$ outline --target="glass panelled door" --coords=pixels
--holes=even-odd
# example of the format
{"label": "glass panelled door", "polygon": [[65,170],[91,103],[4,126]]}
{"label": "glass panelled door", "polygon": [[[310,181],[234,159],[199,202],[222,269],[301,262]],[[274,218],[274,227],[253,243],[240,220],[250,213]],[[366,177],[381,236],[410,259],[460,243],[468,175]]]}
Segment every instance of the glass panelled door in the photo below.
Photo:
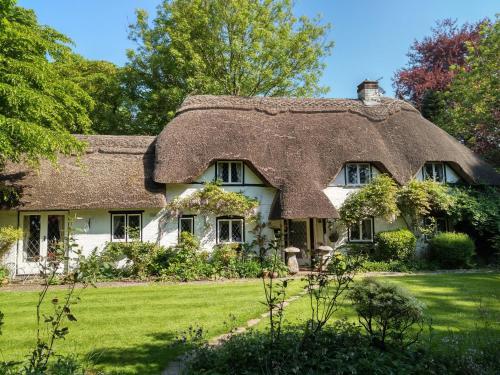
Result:
{"label": "glass panelled door", "polygon": [[288,236],[288,240],[289,246],[298,247],[301,251],[297,256],[298,261],[300,265],[308,265],[310,262],[309,251],[310,251],[309,228],[309,221],[305,219],[303,220],[290,220],[288,229],[289,233]]}
{"label": "glass panelled door", "polygon": [[61,213],[27,213],[22,215],[22,221],[23,236],[18,257],[18,274],[31,274],[40,272],[40,263],[44,263],[56,254],[57,248],[64,239],[66,231],[66,216]]}

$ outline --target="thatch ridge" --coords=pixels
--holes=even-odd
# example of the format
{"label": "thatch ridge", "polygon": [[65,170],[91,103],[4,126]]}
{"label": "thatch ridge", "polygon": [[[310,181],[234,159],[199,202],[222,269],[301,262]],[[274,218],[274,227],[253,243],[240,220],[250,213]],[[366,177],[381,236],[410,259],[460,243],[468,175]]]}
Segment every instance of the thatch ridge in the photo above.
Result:
{"label": "thatch ridge", "polygon": [[202,95],[187,98],[173,119],[157,138],[155,180],[160,183],[188,183],[196,180],[210,164],[217,160],[229,159],[248,160],[270,184],[280,190],[279,208],[272,208],[284,218],[317,217],[336,217],[336,211],[322,191],[334,179],[346,162],[369,161],[388,173],[400,184],[406,184],[427,161],[440,161],[449,163],[467,182],[500,185],[500,177],[494,169],[441,129],[427,120],[412,106],[400,100],[384,98],[376,105],[366,105],[360,100],[340,99],[246,98]]}

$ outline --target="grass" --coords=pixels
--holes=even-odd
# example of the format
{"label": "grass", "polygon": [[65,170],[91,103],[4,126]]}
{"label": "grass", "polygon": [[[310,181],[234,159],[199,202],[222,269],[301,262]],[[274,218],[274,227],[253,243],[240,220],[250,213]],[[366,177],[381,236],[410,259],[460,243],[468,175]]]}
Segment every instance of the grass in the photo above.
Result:
{"label": "grass", "polygon": [[[383,277],[386,281],[396,283],[407,289],[426,305],[426,315],[432,319],[433,333],[438,334],[446,334],[452,331],[470,332],[476,328],[482,328],[485,316],[492,325],[492,331],[500,336],[500,273],[468,273],[456,274],[445,274],[420,275],[396,277]],[[286,324],[303,324],[310,317],[309,298],[302,298],[289,306],[286,311]],[[338,319],[344,317],[353,321],[357,320],[356,313],[346,300],[334,317]],[[260,328],[265,326],[263,321]]]}
{"label": "grass", "polygon": [[[209,338],[228,331],[226,322],[231,313],[235,318],[234,323],[240,325],[264,312],[262,285],[259,280],[217,283],[164,285],[158,284],[113,288],[86,289],[83,293],[81,302],[72,309],[79,322],[69,324],[70,332],[65,341],[57,343],[56,350],[59,354],[77,354],[83,357],[87,356],[100,369],[113,374],[159,374],[174,357],[179,354],[178,349],[170,347],[179,332],[185,330],[190,326],[202,326]],[[35,308],[37,297],[37,292],[4,292],[0,290],[0,310],[5,314],[3,330],[3,334],[0,338],[0,360],[21,360],[34,348],[35,332]],[[292,290],[298,292],[300,287],[298,282],[292,284]],[[50,294],[62,296],[65,291],[59,290]]]}
{"label": "grass", "polygon": [[[79,322],[70,324],[70,333],[64,343],[59,343],[56,349],[61,353],[69,353],[87,356],[103,370],[116,374],[158,374],[179,352],[170,346],[178,333],[191,325],[203,327],[209,338],[227,331],[228,327],[224,323],[232,313],[235,317],[235,324],[241,325],[248,320],[258,316],[266,309],[261,303],[263,296],[261,282],[252,280],[239,282],[191,284],[135,286],[131,287],[90,289],[83,291],[82,302],[73,309]],[[472,331],[479,322],[479,306],[492,314],[493,329],[500,335],[500,273],[495,273],[419,275],[386,278],[407,288],[428,306],[428,314],[432,316],[434,329],[439,333],[445,333],[450,330]],[[33,345],[35,325],[34,309],[37,292],[4,292],[0,291],[0,310],[5,313],[5,324],[0,341],[0,349],[4,360],[19,360],[28,354]],[[308,300],[304,297],[288,306],[285,313],[288,324],[303,323],[308,317]],[[355,320],[354,310],[344,305],[335,318],[345,316]],[[289,292],[294,295],[300,289],[301,283],[297,281],[291,284]],[[265,327],[265,319],[260,328]],[[53,294],[62,295],[62,291]]]}

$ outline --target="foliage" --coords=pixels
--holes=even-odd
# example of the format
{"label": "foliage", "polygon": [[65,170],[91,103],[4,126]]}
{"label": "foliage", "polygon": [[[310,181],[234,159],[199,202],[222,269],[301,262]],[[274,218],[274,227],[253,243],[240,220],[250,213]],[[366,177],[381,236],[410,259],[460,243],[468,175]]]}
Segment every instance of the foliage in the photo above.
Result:
{"label": "foliage", "polygon": [[200,251],[199,240],[188,232],[183,232],[178,246],[172,249],[173,253],[169,260],[167,267],[161,271],[161,276],[166,279],[171,279],[181,281],[197,280],[210,278],[212,274],[212,268],[208,261],[208,253]]}
{"label": "foliage", "polygon": [[94,106],[89,115],[92,125],[92,131],[101,134],[137,134],[139,131],[132,126],[132,105],[122,84],[123,70],[110,62],[88,60],[81,56],[77,55],[72,55],[67,59],[55,63],[56,68],[61,75],[66,77],[86,92],[93,100]]}
{"label": "foliage", "polygon": [[394,260],[407,261],[415,257],[416,245],[416,237],[412,232],[406,229],[401,229],[399,230],[379,232],[376,236],[376,240],[375,255],[377,259],[387,261]]}
{"label": "foliage", "polygon": [[9,269],[7,267],[0,265],[0,288],[4,283],[8,282],[9,273],[10,273]]}
{"label": "foliage", "polygon": [[82,153],[85,145],[70,134],[90,131],[90,120],[87,113],[92,109],[92,100],[85,91],[58,72],[53,63],[66,60],[72,53],[69,47],[70,39],[50,27],[39,25],[33,11],[16,6],[14,0],[5,0],[0,3],[0,166],[8,160],[18,161],[24,160],[36,165],[41,158],[55,162],[58,154]]}
{"label": "foliage", "polygon": [[[355,284],[349,294],[350,299],[352,300],[360,323],[369,335],[373,345],[385,349],[388,343],[402,346],[406,346],[418,341],[418,336],[422,330],[424,305],[416,299],[408,294],[404,289],[396,285],[384,282],[371,278],[365,278],[360,282]],[[414,336],[410,337],[410,330],[416,324],[421,327]]]}
{"label": "foliage", "polygon": [[159,276],[162,270],[167,267],[169,258],[173,255],[171,250],[157,244],[150,242],[131,241],[126,243],[122,242],[114,242],[108,243],[102,255],[103,260],[115,263],[125,259],[126,263],[123,268],[122,275],[128,275],[142,279],[151,276]]}
{"label": "foliage", "polygon": [[[346,375],[357,374],[428,374],[432,375],[495,374],[500,364],[498,353],[498,340],[491,338],[469,345],[456,345],[463,341],[462,336],[451,334],[438,342],[422,342],[402,350],[381,350],[372,346],[367,336],[361,334],[359,326],[338,320],[332,327],[327,327],[317,336],[317,340],[303,347],[300,327],[293,327],[283,332],[281,340],[273,344],[274,351],[265,350],[270,346],[270,337],[264,333],[257,331],[232,336],[218,346],[198,345],[187,361],[185,374],[277,374],[281,375],[290,374]],[[273,373],[266,365],[273,362]]]}
{"label": "foliage", "polygon": [[259,203],[256,198],[250,198],[239,192],[231,192],[223,190],[218,182],[209,182],[204,185],[203,189],[197,191],[189,196],[177,198],[167,203],[166,210],[171,211],[170,216],[174,217],[183,212],[187,212],[210,216],[223,216],[240,215],[249,218],[253,218]]}
{"label": "foliage", "polygon": [[[79,297],[75,296],[77,282],[81,282],[84,289],[87,285],[87,275],[81,274],[76,263],[75,270],[68,273],[65,277],[65,281],[67,285],[66,295],[62,298],[54,297],[51,298],[52,313],[48,314],[42,312],[42,308],[49,297],[49,291],[65,262],[69,260],[66,255],[66,249],[71,248],[74,244],[71,234],[67,240],[57,244],[52,256],[46,260],[40,262],[41,271],[44,281],[41,291],[38,296],[38,301],[36,307],[36,320],[37,324],[36,339],[36,345],[23,368],[26,375],[36,375],[45,373],[47,371],[49,360],[55,356],[54,346],[57,341],[65,339],[70,329],[64,324],[67,322],[76,322],[77,320],[70,308],[79,301]],[[42,332],[42,324],[45,324],[45,336]]]}
{"label": "foliage", "polygon": [[293,15],[292,2],[288,0],[267,1],[233,0],[229,1],[217,0],[208,2],[201,0],[164,0],[157,9],[156,18],[151,22],[144,10],[137,11],[137,20],[130,30],[130,39],[138,43],[137,51],[128,51],[129,62],[124,82],[138,111],[136,128],[142,133],[157,134],[172,117],[185,96],[192,93],[203,94],[253,96],[309,96],[323,93],[325,89],[319,86],[319,81],[324,65],[322,61],[330,52],[333,43],[324,41],[329,25],[320,25],[319,19],[312,19],[302,16],[298,19]]}
{"label": "foliage", "polygon": [[494,23],[484,22],[479,28],[479,43],[466,42],[466,53],[465,64],[456,64],[450,67],[450,71],[455,77],[446,91],[442,95],[442,99],[445,104],[435,122],[449,133],[497,166],[500,166],[500,132],[499,128],[500,118],[500,83],[498,74],[499,68],[500,44],[500,22],[498,16]]}
{"label": "foliage", "polygon": [[366,272],[406,272],[410,271],[409,265],[405,262],[398,260],[382,261],[364,260],[361,265],[361,269]]}
{"label": "foliage", "polygon": [[423,224],[422,219],[433,214],[445,213],[449,210],[453,203],[451,196],[449,195],[447,186],[431,180],[420,181],[413,179],[406,185],[400,188],[397,194],[397,204],[401,212],[401,216],[406,222],[410,230],[416,234],[424,233],[429,230]]}
{"label": "foliage", "polygon": [[310,319],[305,330],[304,339],[308,341],[315,340],[318,334],[330,320],[340,305],[340,298],[348,289],[361,265],[361,258],[343,255],[336,251],[331,255],[313,263],[312,271],[305,276],[307,297],[309,298],[310,312]]}
{"label": "foliage", "polygon": [[349,195],[340,208],[340,214],[341,218],[347,225],[351,225],[369,217],[381,217],[391,222],[399,215],[399,210],[396,204],[396,195],[398,190],[394,181],[390,176],[382,174],[374,178],[370,183],[366,185],[358,191]]}
{"label": "foliage", "polygon": [[15,242],[20,239],[22,235],[22,231],[20,229],[10,226],[4,226],[0,228],[0,260],[10,249]]}
{"label": "foliage", "polygon": [[476,24],[465,24],[459,27],[456,21],[449,19],[437,22],[435,27],[431,29],[432,35],[426,37],[420,41],[414,41],[407,55],[409,59],[408,66],[397,71],[394,76],[393,83],[398,98],[411,101],[429,120],[433,121],[436,110],[431,106],[440,106],[437,93],[445,90],[456,75],[456,71],[449,69],[453,66],[465,66],[468,52],[468,43],[476,44],[480,37],[479,32],[480,23]]}
{"label": "foliage", "polygon": [[451,268],[470,267],[472,256],[474,255],[475,249],[474,243],[468,235],[463,233],[443,232],[445,233],[439,233],[430,240],[430,255],[431,259],[439,263],[440,266],[444,268]]}
{"label": "foliage", "polygon": [[[260,277],[262,273],[261,264],[255,253],[251,252],[246,253],[241,250],[238,251],[240,244],[223,244],[214,248],[214,250],[210,256],[209,262],[212,267],[213,276],[227,278],[255,278]],[[280,277],[287,274],[282,272],[284,263],[282,261],[278,271]],[[270,267],[269,259],[267,257],[264,261],[264,267]]]}
{"label": "foliage", "polygon": [[451,189],[450,193],[453,199],[453,204],[447,213],[452,220],[456,229],[466,233],[473,237],[477,245],[478,255],[481,255],[487,259],[495,255],[500,259],[500,190],[495,187],[482,186],[478,187],[455,187]]}
{"label": "foliage", "polygon": [[412,262],[396,260],[388,261],[379,261],[367,260],[363,261],[361,265],[361,269],[366,272],[403,272],[426,271],[439,269],[437,263],[429,261],[425,259],[419,259],[417,258],[410,261]]}

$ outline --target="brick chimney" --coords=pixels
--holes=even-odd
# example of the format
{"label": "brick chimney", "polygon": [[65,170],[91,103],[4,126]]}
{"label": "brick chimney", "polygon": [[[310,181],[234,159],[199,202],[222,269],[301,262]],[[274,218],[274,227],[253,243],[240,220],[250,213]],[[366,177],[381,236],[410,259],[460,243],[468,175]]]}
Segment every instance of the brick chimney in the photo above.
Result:
{"label": "brick chimney", "polygon": [[363,100],[364,104],[369,105],[379,104],[381,96],[379,89],[378,81],[365,80],[357,86],[358,99]]}

